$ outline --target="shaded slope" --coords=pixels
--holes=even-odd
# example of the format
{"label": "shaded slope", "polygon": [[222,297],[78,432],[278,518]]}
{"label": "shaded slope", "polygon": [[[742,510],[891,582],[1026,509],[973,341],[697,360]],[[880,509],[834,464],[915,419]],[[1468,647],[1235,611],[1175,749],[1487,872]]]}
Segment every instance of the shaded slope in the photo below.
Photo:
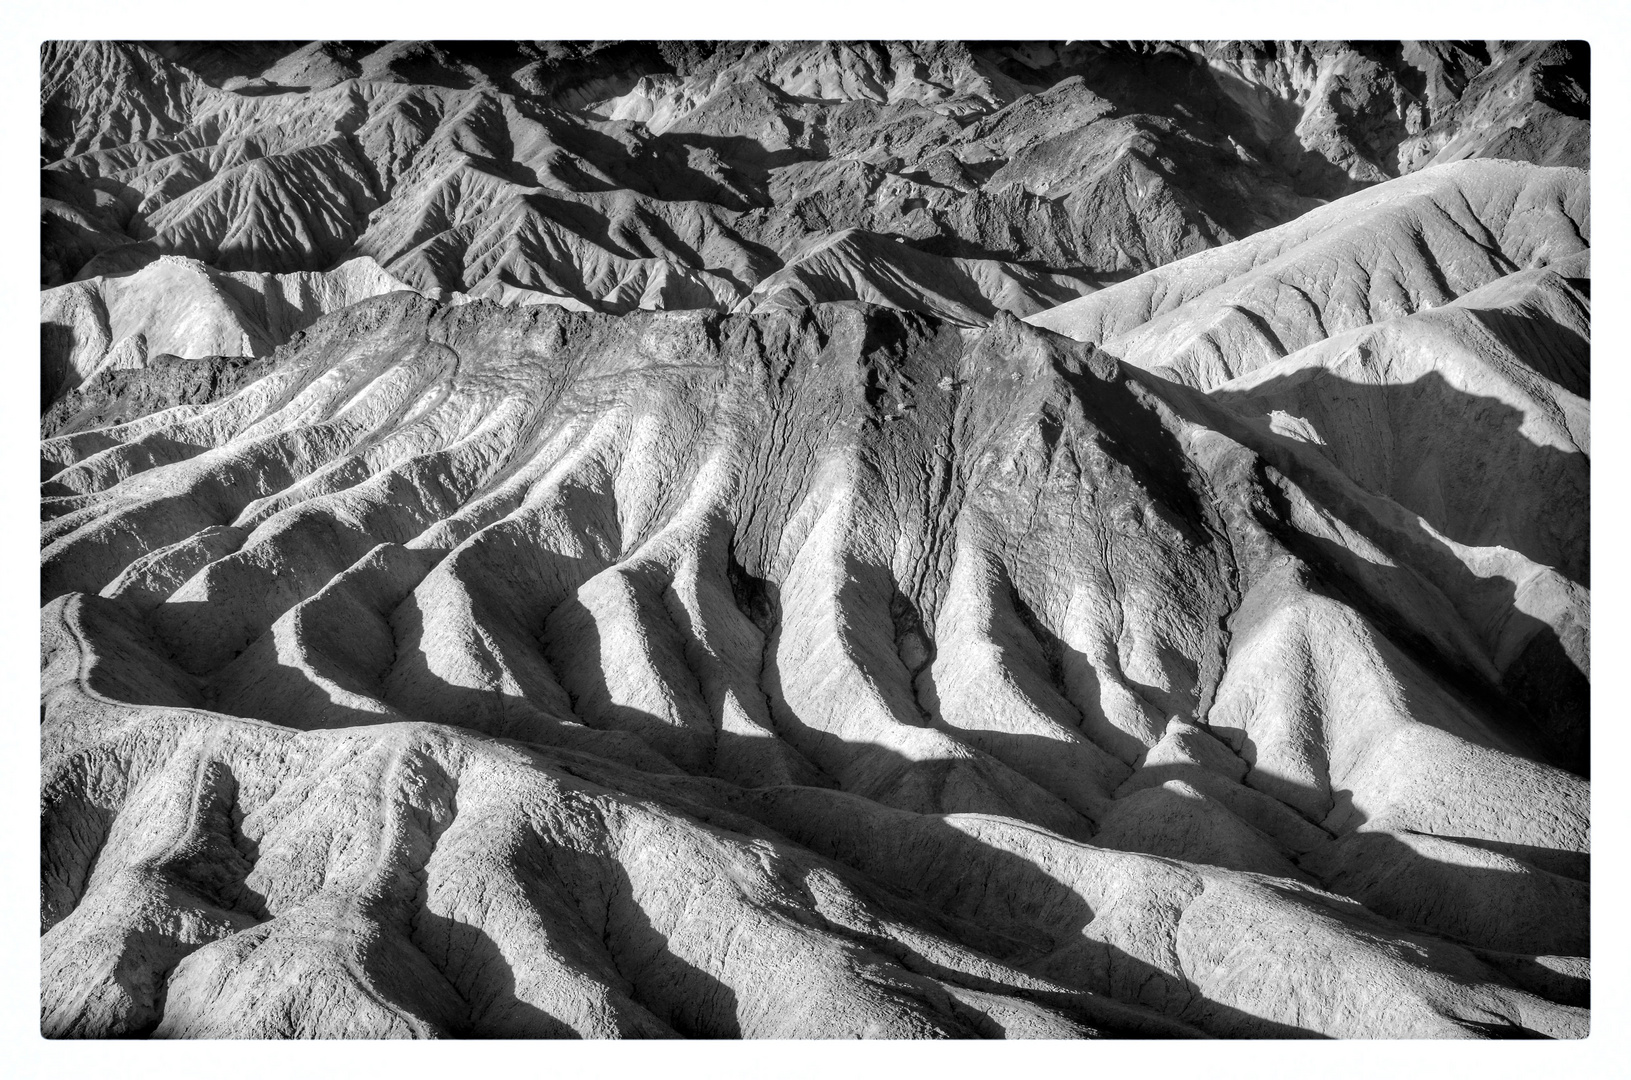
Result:
{"label": "shaded slope", "polygon": [[[1362,568],[1395,539],[1388,518],[1334,521],[1326,488],[1254,444],[1244,407],[1140,375],[1097,351],[999,315],[985,331],[854,304],[762,313],[602,315],[474,302],[449,307],[399,292],[327,316],[277,352],[271,374],[221,400],[47,441],[42,564],[46,625],[45,1026],[57,1034],[971,1035],[1584,1033],[1568,984],[1531,975],[1585,954],[1586,783],[1527,749],[1542,721],[1487,706],[1500,676],[1486,641],[1453,602],[1431,603]],[[1480,912],[1423,901],[1448,889],[1482,897]],[[304,977],[265,996],[270,963]]]}
{"label": "shaded slope", "polygon": [[1589,87],[1580,43],[158,43],[46,45],[42,109],[41,1026],[47,1037],[1584,1037],[1590,997]]}
{"label": "shaded slope", "polygon": [[975,309],[1028,313],[1064,300],[1079,282],[1125,277],[1287,221],[1332,198],[1432,163],[1493,155],[1582,165],[1586,97],[1581,46],[1543,43],[1521,49],[1445,43],[977,43],[254,43],[244,45],[49,43],[42,54],[43,284],[130,272],[165,254],[198,259],[221,271],[326,271],[362,253],[414,288],[605,310],[700,308],[727,310],[813,247],[898,239],[916,270],[894,287],[834,272],[783,297],[860,299],[949,315],[942,278],[964,278],[970,259],[1024,266],[974,272]]}

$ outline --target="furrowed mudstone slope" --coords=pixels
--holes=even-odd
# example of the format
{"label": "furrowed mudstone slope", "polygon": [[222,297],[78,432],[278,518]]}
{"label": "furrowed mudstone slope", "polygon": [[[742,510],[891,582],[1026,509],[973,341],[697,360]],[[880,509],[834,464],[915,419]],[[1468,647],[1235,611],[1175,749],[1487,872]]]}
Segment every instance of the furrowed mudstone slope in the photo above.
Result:
{"label": "furrowed mudstone slope", "polygon": [[[1447,517],[1404,540],[1411,496],[1362,471],[1362,445],[1314,459],[1249,420],[1255,384],[1208,397],[1001,314],[983,329],[877,307],[835,303],[752,315],[576,313],[554,306],[447,305],[399,292],[324,317],[275,353],[270,373],[228,395],[44,442],[44,1030],[51,1035],[1446,1035],[1585,1032],[1587,785],[1547,743],[1549,717],[1500,698],[1506,652],[1462,595],[1425,584],[1468,549]],[[1501,311],[1536,316],[1532,288],[1516,282]],[[1332,354],[1317,362],[1326,379],[1356,375]]]}

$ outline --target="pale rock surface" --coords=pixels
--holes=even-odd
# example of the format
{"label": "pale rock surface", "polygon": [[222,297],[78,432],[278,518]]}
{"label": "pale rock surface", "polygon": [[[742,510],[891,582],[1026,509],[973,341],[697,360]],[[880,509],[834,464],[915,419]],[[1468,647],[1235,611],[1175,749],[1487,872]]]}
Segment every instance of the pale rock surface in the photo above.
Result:
{"label": "pale rock surface", "polygon": [[1363,578],[1327,597],[1290,548],[1298,518],[1234,478],[1251,449],[1195,422],[1196,401],[1091,349],[1000,316],[984,331],[854,304],[755,314],[586,314],[391,294],[328,315],[276,352],[271,373],[220,400],[49,440],[43,580],[46,618],[46,1030],[52,1034],[289,1035],[711,1035],[1470,1034],[1510,1027],[1568,1036],[1585,1030],[1570,983],[1477,956],[1583,956],[1585,890],[1568,858],[1587,852],[1585,781],[1530,757],[1519,720],[1469,704],[1376,626]]}
{"label": "pale rock surface", "polygon": [[[1087,290],[1293,219],[1327,200],[1435,163],[1493,156],[1585,167],[1584,47],[1550,42],[1526,48],[1440,43],[633,43],[50,43],[42,50],[42,285],[129,274],[167,255],[199,260],[218,272],[324,272],[365,255],[398,280],[427,294],[563,304],[604,311],[701,308],[736,310],[854,298],[983,324],[996,309],[1027,316]],[[75,381],[53,372],[46,382],[53,396]]]}
{"label": "pale rock surface", "polygon": [[41,295],[42,397],[48,404],[105,369],[146,368],[151,357],[163,354],[188,359],[216,356],[247,357],[264,355],[327,313],[376,295],[408,288],[367,257],[358,257],[324,273],[221,273],[194,259],[166,256],[127,275],[93,278],[44,290]]}
{"label": "pale rock surface", "polygon": [[41,522],[41,1034],[54,1037],[1562,1037],[1589,1034],[1590,222],[1583,46],[1552,43],[154,43],[45,46]]}

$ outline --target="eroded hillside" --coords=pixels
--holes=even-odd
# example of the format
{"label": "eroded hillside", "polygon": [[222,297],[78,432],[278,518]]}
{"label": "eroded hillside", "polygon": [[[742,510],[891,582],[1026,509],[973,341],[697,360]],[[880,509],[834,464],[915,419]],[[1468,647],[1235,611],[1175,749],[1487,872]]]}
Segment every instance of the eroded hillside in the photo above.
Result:
{"label": "eroded hillside", "polygon": [[[1434,164],[1483,156],[1587,167],[1585,46],[1550,43],[796,43],[289,43],[196,44],[48,43],[43,52],[41,280],[46,292],[50,401],[105,364],[133,364],[133,353],[209,356],[215,338],[242,338],[256,356],[335,305],[405,285],[438,299],[484,298],[603,311],[698,309],[745,312],[852,298],[981,326],[999,309],[1024,317],[1114,281],[1287,221],[1334,197]],[[182,291],[201,310],[165,336],[122,314],[110,282],[167,258],[201,262]],[[268,294],[293,297],[294,320],[267,315]],[[341,288],[309,282],[346,266]]]}
{"label": "eroded hillside", "polygon": [[1585,1036],[1589,1022],[1589,198],[1581,60],[1564,45],[1006,45],[237,46],[46,47],[46,429],[42,453],[42,1030],[49,1036],[922,1037]]}

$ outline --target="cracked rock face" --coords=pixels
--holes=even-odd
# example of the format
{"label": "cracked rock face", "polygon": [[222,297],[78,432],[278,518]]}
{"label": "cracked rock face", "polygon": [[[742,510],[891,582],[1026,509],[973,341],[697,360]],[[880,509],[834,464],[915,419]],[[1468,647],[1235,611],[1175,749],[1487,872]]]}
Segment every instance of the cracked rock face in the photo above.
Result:
{"label": "cracked rock face", "polygon": [[[1589,175],[1566,45],[923,45],[311,46],[46,46],[46,332],[42,472],[41,1032],[52,1037],[1583,1037],[1589,1030]],[[56,227],[79,214],[101,248],[77,268]],[[1229,184],[1259,184],[1261,201],[1225,209]],[[1235,164],[1199,177],[1226,138]],[[1509,153],[1520,114],[1535,155]]]}

